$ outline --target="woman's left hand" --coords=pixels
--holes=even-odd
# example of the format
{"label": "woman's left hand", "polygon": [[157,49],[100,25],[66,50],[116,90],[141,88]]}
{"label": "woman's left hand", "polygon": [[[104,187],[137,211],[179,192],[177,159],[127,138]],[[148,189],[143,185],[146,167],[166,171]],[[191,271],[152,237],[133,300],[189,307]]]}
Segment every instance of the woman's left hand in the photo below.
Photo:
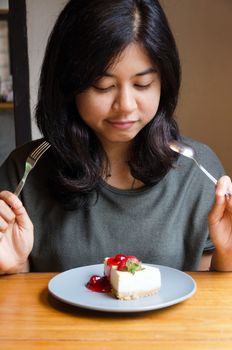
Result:
{"label": "woman's left hand", "polygon": [[215,202],[209,214],[208,220],[210,235],[214,245],[216,249],[213,255],[212,262],[212,268],[216,270],[227,271],[232,271],[232,186],[231,179],[227,176],[222,176],[218,181],[216,188]]}

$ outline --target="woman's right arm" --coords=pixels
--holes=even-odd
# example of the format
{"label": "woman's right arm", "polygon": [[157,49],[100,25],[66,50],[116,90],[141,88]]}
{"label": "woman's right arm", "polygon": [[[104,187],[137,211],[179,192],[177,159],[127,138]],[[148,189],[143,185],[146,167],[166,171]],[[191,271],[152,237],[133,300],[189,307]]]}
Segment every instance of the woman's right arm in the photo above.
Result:
{"label": "woman's right arm", "polygon": [[20,199],[12,193],[8,191],[2,191],[0,194],[0,273],[12,273],[29,272],[29,267],[28,258],[33,246],[34,235],[33,230],[33,225]]}

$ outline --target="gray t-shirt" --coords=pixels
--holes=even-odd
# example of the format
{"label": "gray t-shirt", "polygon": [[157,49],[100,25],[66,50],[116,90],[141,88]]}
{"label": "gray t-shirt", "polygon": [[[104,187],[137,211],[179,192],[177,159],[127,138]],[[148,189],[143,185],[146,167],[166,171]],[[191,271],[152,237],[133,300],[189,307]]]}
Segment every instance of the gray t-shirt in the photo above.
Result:
{"label": "gray t-shirt", "polygon": [[[160,182],[153,186],[146,186],[140,189],[124,190],[117,189],[102,182],[100,188],[98,201],[88,210],[80,210],[68,211],[55,199],[49,186],[49,175],[53,166],[50,152],[48,150],[30,174],[21,196],[23,202],[34,225],[35,234],[34,245],[30,257],[30,271],[61,271],[79,266],[101,263],[106,256],[112,256],[118,253],[136,256],[144,262],[170,266],[182,270],[196,270],[202,255],[204,251],[213,249],[213,245],[208,236],[207,217],[214,200],[214,185],[199,169],[191,159],[180,156],[176,164]],[[23,173],[25,160],[31,151],[42,140],[36,140],[19,148],[12,153],[0,169],[0,189],[14,190]],[[222,166],[213,152],[206,146],[189,139],[184,140],[195,148],[201,163],[218,179],[224,172]]]}

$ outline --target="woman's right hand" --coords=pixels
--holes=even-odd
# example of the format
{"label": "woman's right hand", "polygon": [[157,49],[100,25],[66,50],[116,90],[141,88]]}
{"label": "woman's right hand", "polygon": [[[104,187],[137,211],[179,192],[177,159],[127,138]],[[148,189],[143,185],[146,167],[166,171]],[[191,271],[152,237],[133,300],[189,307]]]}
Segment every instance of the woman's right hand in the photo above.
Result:
{"label": "woman's right hand", "polygon": [[28,264],[28,257],[32,249],[34,237],[33,229],[33,225],[22,203],[18,197],[12,193],[7,191],[2,191],[0,194],[0,272],[7,273],[13,273],[24,272],[25,268]]}

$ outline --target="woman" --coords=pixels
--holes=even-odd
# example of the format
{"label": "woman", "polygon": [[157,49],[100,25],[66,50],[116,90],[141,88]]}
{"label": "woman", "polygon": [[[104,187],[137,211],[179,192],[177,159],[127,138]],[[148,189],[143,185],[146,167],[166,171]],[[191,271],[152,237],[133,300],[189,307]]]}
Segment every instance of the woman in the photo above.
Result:
{"label": "woman", "polygon": [[[173,114],[176,106],[180,82],[180,66],[176,46],[165,16],[157,0],[152,0],[70,0],[58,18],[49,40],[42,68],[36,117],[38,125],[44,137],[52,146],[38,163],[28,179],[21,196],[21,201],[12,193],[23,173],[26,158],[41,140],[31,142],[14,151],[1,168],[0,179],[2,191],[0,195],[0,272],[5,273],[15,273],[25,271],[60,271],[78,266],[101,262],[105,256],[121,253],[138,256],[142,261],[172,266],[184,270],[209,269],[232,270],[231,254],[232,248],[231,215],[232,199],[224,194],[232,190],[230,178],[224,176],[217,182],[215,199],[212,185],[190,160],[179,157],[170,150],[168,144],[171,139],[181,139]],[[223,175],[223,170],[217,158],[209,148],[190,139],[184,141],[195,147],[202,163],[218,178]],[[209,223],[207,217],[210,210]]]}

